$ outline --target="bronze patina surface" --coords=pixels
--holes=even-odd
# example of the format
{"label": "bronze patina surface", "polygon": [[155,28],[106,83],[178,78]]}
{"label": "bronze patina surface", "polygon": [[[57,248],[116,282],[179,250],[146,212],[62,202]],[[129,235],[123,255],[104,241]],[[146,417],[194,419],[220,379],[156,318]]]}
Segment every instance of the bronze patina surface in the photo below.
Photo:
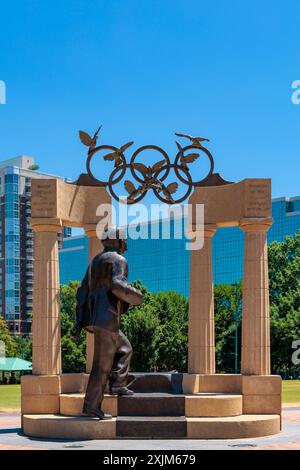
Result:
{"label": "bronze patina surface", "polygon": [[[141,201],[147,193],[151,189],[159,200],[168,204],[180,204],[189,197],[196,186],[217,186],[231,183],[222,178],[218,173],[214,173],[214,160],[209,150],[202,143],[210,140],[203,137],[196,137],[179,133],[175,133],[178,137],[189,139],[191,143],[183,147],[179,142],[175,142],[178,150],[173,163],[165,150],[156,145],[144,145],[135,150],[128,163],[124,154],[127,149],[135,143],[131,141],[119,147],[108,145],[96,145],[101,126],[92,137],[84,131],[79,131],[81,142],[88,147],[88,154],[86,164],[87,173],[80,175],[77,184],[92,186],[96,185],[107,187],[112,197],[119,202],[127,204],[133,204]],[[101,151],[108,151],[103,156],[103,160],[114,162],[114,168],[106,181],[96,178],[92,172],[91,165],[94,156]],[[190,171],[190,165],[200,157],[208,159],[209,170],[205,177],[197,181],[193,181]],[[129,170],[133,181],[126,179],[123,184],[128,195],[126,199],[119,197],[113,187],[123,179],[127,169]],[[157,153],[159,157],[158,161],[151,166],[143,163],[143,153],[150,150]],[[186,190],[182,196],[176,197],[179,186],[177,181],[165,183],[171,169],[174,170],[175,176]]]}

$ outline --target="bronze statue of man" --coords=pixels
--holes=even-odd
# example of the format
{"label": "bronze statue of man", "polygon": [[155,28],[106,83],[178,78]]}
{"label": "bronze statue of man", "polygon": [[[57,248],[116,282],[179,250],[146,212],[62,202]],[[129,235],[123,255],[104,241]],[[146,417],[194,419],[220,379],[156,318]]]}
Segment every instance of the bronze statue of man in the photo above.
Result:
{"label": "bronze statue of man", "polygon": [[104,419],[108,419],[112,417],[102,411],[101,406],[106,386],[109,380],[110,394],[127,395],[132,395],[133,391],[128,388],[128,375],[132,350],[130,342],[120,330],[120,315],[127,312],[130,306],[135,306],[141,304],[143,297],[141,292],[130,285],[127,280],[128,272],[128,264],[123,254],[127,249],[126,239],[122,238],[121,231],[115,228],[109,228],[108,237],[102,240],[104,250],[94,257],[77,292],[76,323],[73,329],[73,336],[77,335],[81,328],[94,334],[94,351],[93,364],[88,383],[83,408],[83,413]]}

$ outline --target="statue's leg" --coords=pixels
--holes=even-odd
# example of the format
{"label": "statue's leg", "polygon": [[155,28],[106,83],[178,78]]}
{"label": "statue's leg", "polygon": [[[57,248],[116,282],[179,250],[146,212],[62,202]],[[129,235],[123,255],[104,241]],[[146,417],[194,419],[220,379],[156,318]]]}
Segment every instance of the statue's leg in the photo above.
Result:
{"label": "statue's leg", "polygon": [[118,346],[118,334],[107,331],[100,328],[95,328],[94,335],[94,352],[93,363],[87,387],[84,403],[84,408],[95,409],[101,408],[101,404],[103,399],[105,389],[112,366],[115,353]]}
{"label": "statue's leg", "polygon": [[117,341],[117,347],[113,363],[112,371],[110,377],[110,387],[126,387],[128,383],[128,374],[130,366],[130,362],[132,354],[132,347],[127,337],[119,330]]}

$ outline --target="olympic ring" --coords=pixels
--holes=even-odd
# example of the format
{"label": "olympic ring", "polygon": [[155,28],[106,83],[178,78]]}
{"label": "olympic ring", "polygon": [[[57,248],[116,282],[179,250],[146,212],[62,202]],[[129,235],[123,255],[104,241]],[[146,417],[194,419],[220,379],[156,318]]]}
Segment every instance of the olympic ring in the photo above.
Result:
{"label": "olympic ring", "polygon": [[[133,144],[131,141],[119,148],[111,145],[103,145],[96,147],[98,130],[93,139],[84,132],[80,131],[82,143],[89,146],[88,156],[86,163],[87,172],[92,181],[102,187],[107,187],[112,197],[119,202],[127,204],[133,204],[142,200],[150,189],[154,192],[155,196],[162,202],[170,204],[179,204],[189,197],[193,189],[201,184],[213,174],[214,166],[214,161],[212,156],[208,149],[202,145],[199,139],[208,140],[200,138],[190,138],[190,140],[194,139],[192,144],[182,147],[176,142],[179,150],[175,157],[174,163],[171,162],[167,152],[160,147],[155,145],[146,145],[138,148],[132,155],[128,164],[124,154],[125,150]],[[115,167],[110,174],[108,181],[101,180],[95,177],[91,169],[91,162],[94,156],[104,150],[109,151],[103,156],[104,160],[114,162]],[[189,165],[199,157],[199,152],[204,153],[209,161],[209,171],[205,178],[194,182],[190,174]],[[129,179],[124,182],[124,187],[129,194],[126,200],[119,197],[114,190],[113,186],[123,180],[126,170],[130,170],[131,175],[134,180],[140,184],[137,188]],[[162,160],[157,161],[154,165],[148,166],[144,163],[135,161],[146,150],[152,150],[162,155]],[[178,198],[172,196],[178,190],[178,182],[173,182],[167,185],[163,183],[169,175],[172,168],[176,177],[179,181],[188,187],[184,195]],[[190,153],[191,149],[198,153]]]}

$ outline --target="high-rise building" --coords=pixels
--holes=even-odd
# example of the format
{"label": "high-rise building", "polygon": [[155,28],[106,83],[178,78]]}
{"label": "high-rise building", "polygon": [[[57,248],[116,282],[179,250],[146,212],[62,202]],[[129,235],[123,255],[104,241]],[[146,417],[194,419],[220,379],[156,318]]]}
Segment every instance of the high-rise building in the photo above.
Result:
{"label": "high-rise building", "polygon": [[[57,178],[54,176],[38,172],[32,157],[21,156],[0,162],[0,201],[1,207],[0,222],[0,313],[7,322],[10,332],[16,335],[29,333],[31,328],[31,319],[33,295],[33,285],[34,235],[29,223],[31,212],[31,204],[30,199],[32,178]],[[59,244],[62,245],[62,239],[71,235],[70,228],[66,228],[63,234],[59,236]]]}
{"label": "high-rise building", "polygon": [[[185,249],[186,239],[177,238],[176,230],[181,228],[171,220],[171,239],[141,239],[133,240],[128,237],[128,252],[125,254],[129,262],[129,280],[139,279],[151,292],[174,290],[188,297],[190,251]],[[233,283],[242,279],[243,273],[244,236],[242,230],[237,227],[219,228],[213,238],[213,272],[215,284],[228,283]],[[65,284],[72,280],[80,281],[83,277],[88,263],[88,240],[83,236],[69,238],[63,241],[63,247],[59,254],[60,264],[60,277],[61,283]],[[280,198],[272,200],[272,210],[274,222],[268,233],[268,243],[275,241],[282,241],[286,235],[294,235],[300,228],[300,196],[292,198]],[[147,228],[149,236],[151,227],[149,223]],[[160,229],[164,222],[159,222]]]}
{"label": "high-rise building", "polygon": [[[212,246],[214,281],[216,284],[225,283],[233,283],[242,279],[243,275],[244,233],[237,227],[228,227],[230,228],[218,229],[213,239]],[[272,199],[272,210],[273,224],[267,234],[267,239],[268,243],[275,241],[283,241],[287,235],[294,235],[300,228],[300,196],[296,197],[290,198],[285,197]]]}

